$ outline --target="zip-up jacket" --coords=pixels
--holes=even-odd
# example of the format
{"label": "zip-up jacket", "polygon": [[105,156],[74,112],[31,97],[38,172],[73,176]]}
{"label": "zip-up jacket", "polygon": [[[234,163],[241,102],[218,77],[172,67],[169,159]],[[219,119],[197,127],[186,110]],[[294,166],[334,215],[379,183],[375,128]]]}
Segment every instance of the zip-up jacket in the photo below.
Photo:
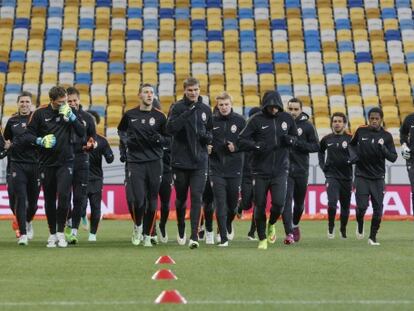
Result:
{"label": "zip-up jacket", "polygon": [[228,148],[228,143],[232,142],[236,146],[239,134],[245,126],[246,122],[242,116],[232,111],[229,115],[225,116],[221,115],[219,111],[215,111],[212,119],[213,127],[213,131],[212,152],[209,159],[209,171],[211,176],[232,177],[238,177],[242,176],[243,158],[243,153],[236,149],[235,152],[230,152]]}
{"label": "zip-up jacket", "polygon": [[[289,151],[290,147],[297,136],[297,132],[296,125],[291,115],[282,111],[283,105],[279,95],[276,91],[263,100],[262,111],[255,114],[249,119],[245,127],[240,134],[238,144],[239,148],[244,151],[253,151],[252,160],[252,175],[270,178],[275,177],[279,175],[288,173],[289,167]],[[267,106],[276,106],[280,109],[276,115],[272,115],[267,112]]]}
{"label": "zip-up jacket", "polygon": [[33,113],[29,123],[25,132],[17,138],[18,140],[17,144],[31,145],[35,146],[37,137],[43,137],[49,134],[54,134],[56,138],[56,145],[51,149],[41,148],[40,152],[39,161],[41,166],[60,166],[69,161],[74,161],[74,134],[82,138],[85,134],[85,128],[82,122],[78,117],[77,111],[72,108],[72,111],[77,117],[74,122],[66,122],[60,114],[58,109],[53,109],[50,103],[49,105],[39,108]]}
{"label": "zip-up jacket", "polygon": [[370,179],[385,179],[385,159],[391,162],[395,162],[398,156],[394,144],[392,135],[381,127],[378,131],[369,126],[361,126],[356,131],[350,143],[351,148],[356,155],[356,163],[355,176],[358,176]]}
{"label": "zip-up jacket", "polygon": [[167,124],[167,133],[173,137],[171,148],[171,165],[173,168],[186,169],[207,169],[208,159],[207,145],[211,143],[212,137],[211,131],[212,129],[212,115],[210,107],[204,104],[200,95],[198,101],[194,103],[190,101],[185,97],[173,105],[171,109]]}
{"label": "zip-up jacket", "polygon": [[403,122],[400,128],[400,141],[401,145],[405,143],[407,145],[411,152],[411,158],[413,157],[414,153],[414,113],[412,113],[406,117]]}
{"label": "zip-up jacket", "polygon": [[295,119],[296,127],[297,125],[298,138],[293,145],[290,151],[290,166],[289,175],[293,177],[300,176],[308,176],[309,172],[309,153],[319,152],[319,141],[318,136],[315,129],[312,124],[308,121],[309,117],[306,113],[302,113]]}
{"label": "zip-up jacket", "polygon": [[75,155],[77,156],[80,154],[86,154],[86,152],[83,147],[85,146],[89,138],[94,138],[92,139],[96,140],[96,130],[95,123],[93,118],[88,112],[84,111],[81,105],[80,104],[78,111],[78,115],[81,121],[84,125],[86,130],[84,136],[80,137],[75,137],[76,144],[75,147]]}
{"label": "zip-up jacket", "polygon": [[103,180],[102,160],[103,156],[108,164],[114,162],[114,155],[107,140],[102,136],[96,134],[96,139],[97,147],[92,150],[89,154],[89,181]]}
{"label": "zip-up jacket", "polygon": [[153,108],[149,111],[144,111],[138,107],[127,111],[122,118],[118,126],[118,133],[120,136],[122,142],[126,147],[127,163],[139,163],[153,161],[163,158],[163,146],[165,138],[165,133],[166,117],[162,112],[155,108]]}
{"label": "zip-up jacket", "polygon": [[[318,153],[319,164],[324,173],[326,178],[334,178],[344,180],[352,180],[352,168],[350,152],[349,148],[349,144],[352,138],[350,134],[345,133],[341,134],[336,134],[332,133],[323,137],[320,143],[320,149]],[[324,158],[326,153],[326,159]]]}
{"label": "zip-up jacket", "polygon": [[39,157],[37,147],[33,146],[27,147],[28,146],[16,145],[14,144],[15,138],[23,134],[26,130],[32,113],[28,115],[23,115],[17,114],[13,115],[7,122],[4,133],[4,140],[10,140],[12,144],[8,151],[10,161],[14,162],[29,163],[37,164]]}

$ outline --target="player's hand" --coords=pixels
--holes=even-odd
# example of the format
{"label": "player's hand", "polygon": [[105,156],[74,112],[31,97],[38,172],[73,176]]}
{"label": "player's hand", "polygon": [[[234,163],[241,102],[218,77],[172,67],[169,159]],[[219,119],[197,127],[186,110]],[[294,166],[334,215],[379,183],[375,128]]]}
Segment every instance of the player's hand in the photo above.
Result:
{"label": "player's hand", "polygon": [[43,137],[38,137],[36,140],[36,144],[47,149],[49,149],[53,148],[56,144],[56,138],[54,134],[49,134]]}
{"label": "player's hand", "polygon": [[76,120],[76,116],[73,112],[70,106],[66,103],[59,107],[59,114],[61,114],[66,122],[70,121],[71,122],[75,121]]}
{"label": "player's hand", "polygon": [[125,163],[127,158],[126,155],[121,155],[120,157],[120,161],[121,163]]}
{"label": "player's hand", "polygon": [[255,151],[260,152],[265,152],[266,150],[266,143],[264,142],[258,142],[255,146]]}
{"label": "player's hand", "polygon": [[411,157],[411,151],[405,143],[401,146],[401,151],[402,157],[406,160],[410,159]]}
{"label": "player's hand", "polygon": [[227,142],[227,146],[228,150],[232,153],[236,151],[236,148],[234,144],[232,143],[234,142]]}
{"label": "player's hand", "polygon": [[154,144],[160,144],[161,142],[162,137],[161,136],[159,133],[154,133],[156,134],[153,134],[148,138],[151,143]]}
{"label": "player's hand", "polygon": [[84,145],[82,149],[85,151],[91,151],[97,147],[97,142],[92,138],[94,137],[90,137],[87,142],[86,145]]}
{"label": "player's hand", "polygon": [[288,135],[284,135],[283,134],[282,139],[285,144],[285,145],[290,146],[295,146],[297,141],[297,137],[296,136]]}
{"label": "player's hand", "polygon": [[5,140],[4,149],[7,150],[11,147],[12,144],[10,140]]}
{"label": "player's hand", "polygon": [[208,156],[209,155],[211,155],[213,148],[213,146],[211,145],[207,145]]}

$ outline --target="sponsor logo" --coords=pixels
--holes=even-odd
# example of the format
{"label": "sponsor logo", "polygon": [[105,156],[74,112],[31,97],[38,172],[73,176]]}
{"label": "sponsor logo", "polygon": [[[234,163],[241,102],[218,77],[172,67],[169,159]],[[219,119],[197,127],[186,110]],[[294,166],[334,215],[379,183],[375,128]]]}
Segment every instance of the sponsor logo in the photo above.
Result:
{"label": "sponsor logo", "polygon": [[16,127],[20,124],[14,124],[13,127]]}
{"label": "sponsor logo", "polygon": [[269,127],[270,126],[263,126],[260,128],[265,129]]}
{"label": "sponsor logo", "polygon": [[221,127],[213,127],[213,130],[216,130],[220,128]]}
{"label": "sponsor logo", "polygon": [[368,140],[368,138],[362,137],[362,141],[364,141]]}
{"label": "sponsor logo", "polygon": [[154,126],[155,124],[155,118],[151,117],[153,118],[150,118],[149,122],[150,126]]}
{"label": "sponsor logo", "polygon": [[47,122],[48,122],[52,120],[52,118],[46,118],[44,119],[46,123]]}
{"label": "sponsor logo", "polygon": [[329,147],[335,144],[333,143],[328,143],[327,146]]}
{"label": "sponsor logo", "polygon": [[136,119],[131,119],[131,122],[136,122],[138,120]]}

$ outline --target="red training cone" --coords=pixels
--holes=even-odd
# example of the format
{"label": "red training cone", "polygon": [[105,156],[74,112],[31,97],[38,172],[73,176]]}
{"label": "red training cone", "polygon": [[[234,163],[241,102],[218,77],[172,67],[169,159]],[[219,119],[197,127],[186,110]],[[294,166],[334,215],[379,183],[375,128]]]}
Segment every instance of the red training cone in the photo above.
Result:
{"label": "red training cone", "polygon": [[170,256],[166,255],[167,256],[160,256],[155,263],[156,264],[175,264],[175,262]]}
{"label": "red training cone", "polygon": [[158,296],[154,302],[154,303],[159,304],[166,303],[185,304],[187,304],[187,300],[176,290],[167,290],[165,291],[164,291]]}
{"label": "red training cone", "polygon": [[152,280],[176,280],[177,278],[171,270],[167,269],[160,269],[162,270],[158,270],[152,277]]}

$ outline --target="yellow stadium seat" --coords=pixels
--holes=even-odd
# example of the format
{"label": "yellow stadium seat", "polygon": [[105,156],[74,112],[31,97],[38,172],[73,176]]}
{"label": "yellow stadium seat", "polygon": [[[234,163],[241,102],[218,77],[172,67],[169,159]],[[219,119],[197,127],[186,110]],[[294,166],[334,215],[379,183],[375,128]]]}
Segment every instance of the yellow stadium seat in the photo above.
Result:
{"label": "yellow stadium seat", "polygon": [[351,95],[346,97],[347,105],[350,106],[362,106],[362,100],[361,96],[357,95]]}
{"label": "yellow stadium seat", "polygon": [[128,20],[128,29],[135,30],[141,30],[143,28],[142,25],[142,19],[130,18]]}

